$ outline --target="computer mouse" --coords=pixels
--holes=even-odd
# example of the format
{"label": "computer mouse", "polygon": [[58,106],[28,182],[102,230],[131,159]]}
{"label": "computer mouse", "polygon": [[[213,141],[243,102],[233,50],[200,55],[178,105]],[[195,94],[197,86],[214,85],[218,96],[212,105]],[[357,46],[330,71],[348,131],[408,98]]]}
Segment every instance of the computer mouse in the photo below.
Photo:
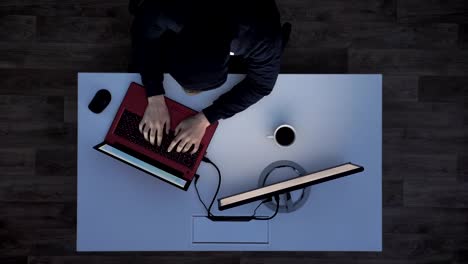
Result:
{"label": "computer mouse", "polygon": [[108,90],[104,89],[102,89],[97,92],[89,104],[88,107],[91,111],[97,114],[100,113],[107,107],[111,100],[111,94]]}

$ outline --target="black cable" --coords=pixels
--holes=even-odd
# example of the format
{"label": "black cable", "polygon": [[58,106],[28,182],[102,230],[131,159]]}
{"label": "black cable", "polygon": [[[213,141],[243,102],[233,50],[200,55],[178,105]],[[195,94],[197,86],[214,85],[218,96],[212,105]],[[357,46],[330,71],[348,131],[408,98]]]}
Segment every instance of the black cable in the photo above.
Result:
{"label": "black cable", "polygon": [[197,184],[196,184],[198,179],[198,175],[196,175],[195,182],[195,186],[196,192],[200,202],[201,202],[205,209],[208,213],[209,215],[211,214],[208,209],[204,202],[202,200],[199,194],[198,187],[197,189]]}
{"label": "black cable", "polygon": [[279,197],[277,196],[275,196],[275,199],[277,204],[275,212],[272,216],[268,217],[257,217],[253,216],[254,218],[252,219],[259,220],[269,220],[275,217],[277,214],[279,210]]}
{"label": "black cable", "polygon": [[252,217],[254,217],[256,213],[256,212],[258,209],[265,201],[262,201],[262,202],[258,204],[258,205],[255,209],[253,215],[252,213]]}
{"label": "black cable", "polygon": [[198,197],[200,201],[203,205],[207,212],[208,218],[214,221],[238,221],[261,220],[269,220],[276,216],[278,212],[279,208],[279,196],[275,194],[275,198],[277,205],[275,212],[272,216],[268,217],[256,217],[255,214],[257,210],[260,206],[266,202],[270,201],[272,199],[267,199],[261,202],[256,208],[251,216],[217,216],[212,214],[211,211],[212,206],[219,192],[220,187],[221,183],[221,173],[219,169],[210,159],[205,156],[202,159],[202,161],[212,164],[216,169],[218,173],[218,183],[216,191],[208,208],[204,202],[203,202],[200,196],[198,191],[197,184],[199,177],[199,175],[195,175],[195,187]]}
{"label": "black cable", "polygon": [[218,194],[220,188],[221,182],[221,174],[219,169],[210,159],[205,156],[204,156],[202,160],[206,162],[211,163],[216,169],[218,173],[218,183],[216,191],[211,202],[209,207],[208,208],[208,213],[211,214],[211,209],[214,202]]}
{"label": "black cable", "polygon": [[210,160],[206,157],[203,157],[202,160],[213,165],[216,169],[218,173],[218,183],[217,188],[209,207],[207,207],[205,203],[202,200],[199,194],[198,188],[197,187],[198,175],[195,176],[197,176],[195,180],[195,187],[197,194],[198,197],[201,203],[202,203],[208,214],[208,216],[213,216],[212,212],[211,214],[211,209],[214,202],[218,194],[220,188],[221,180],[221,174],[219,168]]}

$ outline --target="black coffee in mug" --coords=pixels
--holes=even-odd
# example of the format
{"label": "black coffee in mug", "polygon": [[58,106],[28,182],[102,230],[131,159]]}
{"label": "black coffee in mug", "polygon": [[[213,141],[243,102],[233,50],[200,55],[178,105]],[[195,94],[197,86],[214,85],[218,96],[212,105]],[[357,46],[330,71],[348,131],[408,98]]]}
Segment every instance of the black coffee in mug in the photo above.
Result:
{"label": "black coffee in mug", "polygon": [[295,138],[295,134],[293,130],[291,128],[287,127],[281,127],[276,133],[276,140],[278,143],[279,144],[283,146],[287,146],[293,143]]}

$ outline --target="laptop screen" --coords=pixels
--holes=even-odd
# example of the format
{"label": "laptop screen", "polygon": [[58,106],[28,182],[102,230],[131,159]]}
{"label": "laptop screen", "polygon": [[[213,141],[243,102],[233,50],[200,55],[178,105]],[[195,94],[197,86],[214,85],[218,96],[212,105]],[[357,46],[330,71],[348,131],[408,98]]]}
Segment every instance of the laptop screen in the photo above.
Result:
{"label": "laptop screen", "polygon": [[133,166],[136,167],[153,175],[157,175],[157,176],[182,188],[186,185],[187,181],[150,164],[144,161],[126,153],[112,146],[107,144],[103,144],[102,146],[98,147],[98,149]]}

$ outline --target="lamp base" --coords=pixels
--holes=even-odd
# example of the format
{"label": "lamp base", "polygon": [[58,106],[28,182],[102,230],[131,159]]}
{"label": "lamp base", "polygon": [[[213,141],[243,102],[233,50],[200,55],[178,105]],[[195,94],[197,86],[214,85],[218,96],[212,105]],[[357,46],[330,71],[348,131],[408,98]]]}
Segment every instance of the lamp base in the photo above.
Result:
{"label": "lamp base", "polygon": [[[302,188],[302,193],[296,199],[296,195],[293,195],[289,192],[279,195],[279,206],[278,213],[289,213],[298,210],[307,200],[309,196],[310,192],[310,187]],[[268,178],[273,170],[283,167],[290,167],[298,173],[298,176],[303,175],[307,173],[300,165],[294,162],[287,160],[281,160],[272,163],[265,168],[260,175],[259,180],[258,187],[260,188],[265,186]],[[271,201],[264,204],[271,210],[275,211],[277,207],[276,201],[274,199]],[[301,190],[297,190],[293,192],[301,191]]]}

